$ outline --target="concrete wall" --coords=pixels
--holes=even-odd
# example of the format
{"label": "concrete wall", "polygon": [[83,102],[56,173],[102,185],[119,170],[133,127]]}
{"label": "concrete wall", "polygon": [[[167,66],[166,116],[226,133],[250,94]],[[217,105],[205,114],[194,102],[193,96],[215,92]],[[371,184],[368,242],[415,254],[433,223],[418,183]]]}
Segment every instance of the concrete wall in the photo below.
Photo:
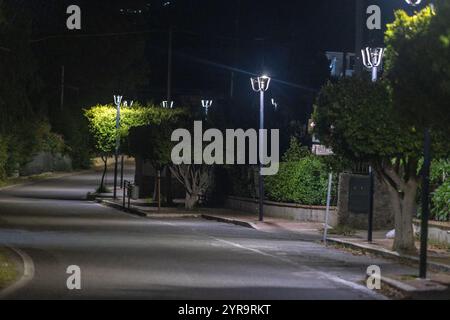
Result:
{"label": "concrete wall", "polygon": [[[339,178],[338,201],[337,208],[340,225],[344,225],[358,229],[368,229],[368,214],[364,214],[352,212],[349,209],[349,200],[350,180],[352,176],[365,177],[347,173],[342,173]],[[390,229],[394,227],[394,219],[391,208],[387,187],[380,179],[376,178],[374,187],[375,191],[374,196],[374,229]]]}
{"label": "concrete wall", "polygon": [[[450,224],[446,224],[437,222],[429,221],[429,236],[428,238],[433,241],[444,244],[449,244],[450,246]],[[417,233],[420,234],[421,226],[421,222],[415,219],[414,224],[415,224]]]}
{"label": "concrete wall", "polygon": [[[282,203],[266,201],[264,207],[265,214],[269,217],[290,219],[295,221],[314,222],[325,222],[326,207],[318,206],[305,206],[296,204]],[[256,214],[259,209],[258,200],[229,196],[226,201],[225,206],[230,209],[242,211]],[[336,226],[338,222],[337,211],[335,207],[332,207],[330,211],[329,221],[329,225]]]}
{"label": "concrete wall", "polygon": [[68,171],[72,170],[72,161],[70,157],[59,154],[53,154],[49,152],[41,152],[36,155],[33,158],[29,163],[20,170],[20,175],[25,176],[40,174],[45,172],[64,171]]}

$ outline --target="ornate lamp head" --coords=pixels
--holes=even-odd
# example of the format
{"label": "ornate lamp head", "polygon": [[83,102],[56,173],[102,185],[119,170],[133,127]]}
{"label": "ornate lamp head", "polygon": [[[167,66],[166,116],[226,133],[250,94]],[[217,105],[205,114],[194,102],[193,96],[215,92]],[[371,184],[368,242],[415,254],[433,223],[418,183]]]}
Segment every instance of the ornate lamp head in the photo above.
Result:
{"label": "ornate lamp head", "polygon": [[203,100],[201,101],[202,103],[203,108],[207,109],[211,107],[213,103],[213,101],[211,100]]}
{"label": "ornate lamp head", "polygon": [[162,101],[161,106],[166,109],[168,108],[173,109],[174,105],[174,102],[172,101],[170,101],[170,103],[167,101]]}
{"label": "ornate lamp head", "polygon": [[367,68],[375,68],[380,66],[381,64],[385,48],[371,48],[367,47],[366,49],[361,50],[363,61],[364,66]]}
{"label": "ornate lamp head", "polygon": [[412,6],[417,6],[421,4],[422,0],[405,0],[407,4],[408,4]]}
{"label": "ornate lamp head", "polygon": [[253,90],[256,92],[264,92],[268,90],[270,84],[271,78],[265,75],[263,75],[263,76],[255,78],[251,78],[251,82]]}
{"label": "ornate lamp head", "polygon": [[123,97],[124,96],[118,96],[114,95],[114,102],[116,106],[121,105],[121,104]]}

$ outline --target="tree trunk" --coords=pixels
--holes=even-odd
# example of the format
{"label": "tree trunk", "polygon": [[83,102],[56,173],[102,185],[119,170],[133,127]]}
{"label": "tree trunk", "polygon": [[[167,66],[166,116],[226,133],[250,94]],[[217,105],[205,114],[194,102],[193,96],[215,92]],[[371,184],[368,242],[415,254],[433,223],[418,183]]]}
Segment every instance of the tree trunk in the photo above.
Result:
{"label": "tree trunk", "polygon": [[400,192],[390,185],[388,185],[392,207],[395,219],[395,238],[393,248],[393,250],[402,253],[415,253],[417,250],[415,246],[415,242],[413,226],[413,218],[416,211],[416,197],[418,184],[417,181],[410,180],[406,185],[402,193]]}
{"label": "tree trunk", "polygon": [[99,190],[100,192],[104,192],[106,188],[105,187],[105,178],[107,170],[107,162],[108,158],[106,157],[101,157],[104,163],[104,167],[103,171],[100,185]]}
{"label": "tree trunk", "polygon": [[197,204],[198,202],[198,194],[193,193],[191,194],[188,192],[186,192],[185,207],[188,210],[193,210]]}

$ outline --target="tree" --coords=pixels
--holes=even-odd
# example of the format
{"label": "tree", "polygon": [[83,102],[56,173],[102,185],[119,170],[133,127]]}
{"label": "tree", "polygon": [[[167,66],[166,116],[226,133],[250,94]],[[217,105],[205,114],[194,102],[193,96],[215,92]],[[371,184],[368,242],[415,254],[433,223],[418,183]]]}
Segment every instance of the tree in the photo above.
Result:
{"label": "tree", "polygon": [[417,130],[422,130],[426,127],[439,131],[443,129],[449,134],[448,124],[450,120],[450,113],[447,108],[450,94],[450,2],[439,0],[436,4],[436,13],[431,7],[427,7],[413,16],[409,16],[403,11],[397,11],[395,15],[396,19],[393,23],[388,25],[385,37],[387,47],[385,60],[386,70],[386,77],[390,83],[394,105],[398,111],[402,112],[405,119],[403,122],[409,125],[413,125]]}
{"label": "tree", "polygon": [[394,109],[386,82],[372,83],[367,79],[354,78],[343,80],[335,84],[329,84],[323,88],[318,98],[314,117],[317,124],[316,129],[321,141],[332,148],[335,153],[354,160],[370,162],[377,171],[380,177],[389,187],[390,198],[395,219],[396,235],[394,243],[394,250],[401,252],[411,252],[414,248],[414,237],[412,225],[412,220],[416,210],[416,195],[419,182],[418,170],[421,146],[421,134],[410,128],[399,126],[402,116]]}
{"label": "tree", "polygon": [[195,208],[198,203],[201,196],[205,196],[208,190],[211,186],[213,182],[213,166],[207,165],[198,165],[190,164],[192,165],[183,164],[181,165],[172,165],[170,168],[173,174],[184,187],[186,191],[185,206],[186,209],[191,210]]}
{"label": "tree", "polygon": [[[210,187],[213,181],[213,167],[205,165],[190,165],[186,164],[176,165],[172,163],[171,154],[174,143],[170,140],[173,130],[177,123],[175,119],[159,124],[133,128],[130,132],[130,152],[134,155],[139,155],[150,162],[159,173],[164,167],[168,168],[173,175],[184,187],[186,192],[185,203],[186,209],[191,210],[197,205],[200,196],[204,196]],[[160,190],[157,184],[155,190]]]}
{"label": "tree", "polygon": [[122,141],[121,145],[123,150],[126,145],[125,140],[128,136],[131,128],[153,124],[160,124],[170,120],[180,115],[183,111],[179,109],[175,110],[165,109],[153,106],[143,106],[138,103],[134,103],[132,108],[122,108],[121,113],[120,130],[116,131],[116,116],[117,110],[115,106],[111,105],[96,105],[84,111],[85,116],[89,122],[89,130],[94,141],[95,149],[101,157],[104,163],[104,167],[100,186],[99,190],[104,190],[104,180],[107,169],[107,158],[112,155],[115,149],[117,133],[120,136]]}
{"label": "tree", "polygon": [[163,169],[169,166],[171,160],[170,155],[171,153],[172,143],[170,139],[171,135],[172,121],[152,125],[135,127],[130,130],[129,139],[129,153],[134,156],[139,156],[150,162],[152,166],[158,173],[158,178],[155,182],[155,191],[159,208],[160,207],[161,197],[160,176]]}
{"label": "tree", "polygon": [[394,250],[401,252],[415,251],[412,219],[417,210],[416,195],[421,179],[421,161],[423,146],[423,130],[428,127],[432,129],[434,157],[438,158],[449,153],[448,138],[448,125],[449,113],[444,101],[448,101],[450,77],[449,67],[450,61],[449,47],[450,23],[448,18],[450,7],[445,1],[437,1],[437,15],[430,8],[426,8],[410,18],[403,10],[396,13],[396,20],[389,26],[386,33],[387,53],[386,58],[387,80],[374,84],[365,79],[346,79],[334,84],[329,84],[323,88],[318,98],[315,115],[317,125],[316,129],[321,139],[337,153],[352,159],[368,161],[376,168],[380,178],[387,184],[395,217],[396,237],[394,243]]}

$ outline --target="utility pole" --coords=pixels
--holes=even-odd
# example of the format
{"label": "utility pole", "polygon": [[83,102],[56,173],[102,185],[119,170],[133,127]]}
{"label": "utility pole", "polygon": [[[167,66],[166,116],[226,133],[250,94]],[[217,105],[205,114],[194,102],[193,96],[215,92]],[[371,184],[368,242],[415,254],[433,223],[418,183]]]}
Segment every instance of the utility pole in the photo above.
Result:
{"label": "utility pole", "polygon": [[65,68],[64,64],[61,68],[61,90],[60,105],[60,109],[63,110],[64,106],[64,98],[65,80]]}

